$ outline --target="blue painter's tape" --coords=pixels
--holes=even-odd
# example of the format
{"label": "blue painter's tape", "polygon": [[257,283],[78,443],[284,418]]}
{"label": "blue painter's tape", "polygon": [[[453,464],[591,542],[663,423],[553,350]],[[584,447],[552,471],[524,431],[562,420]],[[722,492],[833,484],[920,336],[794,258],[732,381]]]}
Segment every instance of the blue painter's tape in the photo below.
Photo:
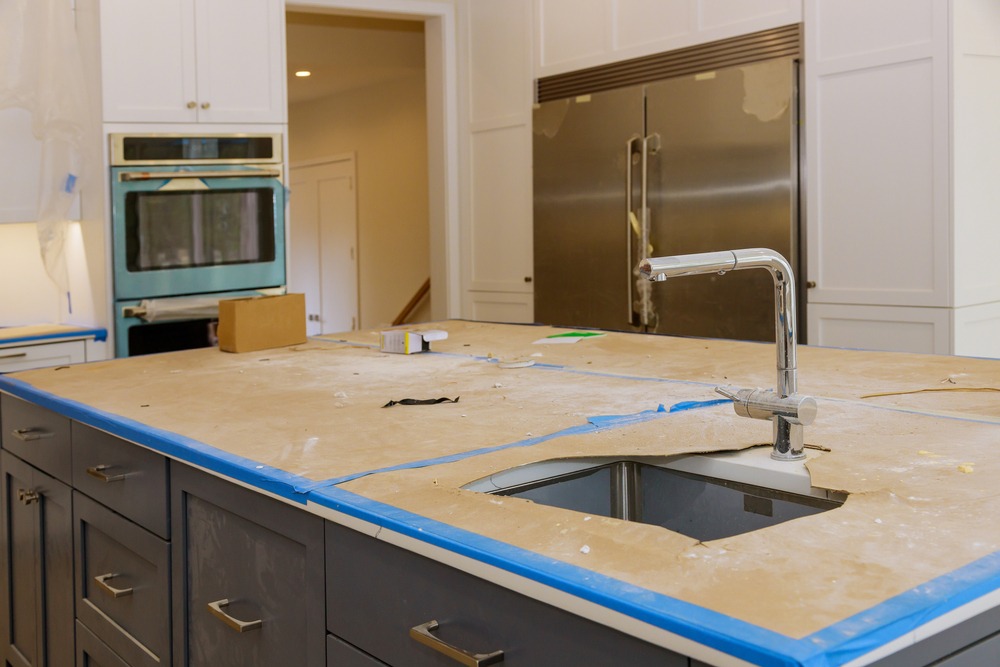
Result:
{"label": "blue painter's tape", "polygon": [[7,344],[29,342],[36,342],[69,338],[80,338],[93,337],[96,342],[103,342],[107,340],[107,330],[103,328],[92,328],[90,329],[79,329],[72,331],[47,333],[39,335],[0,339],[0,344]]}
{"label": "blue painter's tape", "polygon": [[334,487],[316,490],[309,498],[311,502],[504,570],[610,609],[758,665],[769,666],[799,665],[811,652],[799,642],[746,622],[573,565],[435,521]]}
{"label": "blue painter's tape", "polygon": [[721,399],[714,399],[702,401],[686,401],[677,403],[670,407],[670,412],[678,412],[725,404],[729,404],[733,401],[727,398]]}
{"label": "blue painter's tape", "polygon": [[22,381],[8,376],[0,376],[0,389],[87,425],[94,427],[162,453],[168,456],[208,469],[295,502],[305,503],[307,492],[316,485],[313,481],[218,449],[181,435],[148,426],[130,419],[108,413],[71,400],[53,396]]}
{"label": "blue painter's tape", "polygon": [[67,194],[72,194],[75,188],[77,180],[77,175],[68,172],[65,182],[64,187],[64,192]]}

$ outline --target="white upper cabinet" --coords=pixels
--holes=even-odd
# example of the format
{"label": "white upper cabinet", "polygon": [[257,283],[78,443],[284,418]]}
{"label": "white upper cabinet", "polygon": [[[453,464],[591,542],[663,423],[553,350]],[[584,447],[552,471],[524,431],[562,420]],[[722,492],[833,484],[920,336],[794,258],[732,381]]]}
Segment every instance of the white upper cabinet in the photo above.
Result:
{"label": "white upper cabinet", "polygon": [[280,0],[142,0],[101,0],[100,9],[103,116],[104,122],[135,122],[284,123],[287,115],[284,80],[284,3]]}

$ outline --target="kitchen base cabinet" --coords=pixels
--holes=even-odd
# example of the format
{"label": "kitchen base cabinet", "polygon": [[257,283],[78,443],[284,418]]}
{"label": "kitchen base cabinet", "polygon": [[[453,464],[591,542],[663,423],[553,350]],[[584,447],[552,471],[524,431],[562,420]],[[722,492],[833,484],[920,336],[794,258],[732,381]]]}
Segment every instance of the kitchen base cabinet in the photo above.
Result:
{"label": "kitchen base cabinet", "polygon": [[[445,653],[460,651],[482,655],[502,650],[504,667],[555,665],[622,665],[624,660],[631,666],[688,667],[688,658],[629,636],[382,541],[332,523],[327,523],[327,597],[328,631],[394,667],[450,667],[458,663]],[[422,631],[425,641],[416,641],[412,635]]]}
{"label": "kitchen base cabinet", "polygon": [[178,463],[171,466],[172,515],[174,644],[175,664],[196,667],[241,667],[287,665],[318,667],[325,666],[324,591],[324,522],[319,517]]}
{"label": "kitchen base cabinet", "polygon": [[[73,663],[74,604],[73,587],[72,495],[69,487],[5,451],[0,453],[0,470],[2,474],[2,523],[0,527],[0,598],[2,602],[0,638],[6,663],[12,667],[36,667],[69,665]],[[11,420],[5,419],[4,428],[10,428]]]}
{"label": "kitchen base cabinet", "polygon": [[332,635],[327,635],[327,667],[388,667],[384,663]]}

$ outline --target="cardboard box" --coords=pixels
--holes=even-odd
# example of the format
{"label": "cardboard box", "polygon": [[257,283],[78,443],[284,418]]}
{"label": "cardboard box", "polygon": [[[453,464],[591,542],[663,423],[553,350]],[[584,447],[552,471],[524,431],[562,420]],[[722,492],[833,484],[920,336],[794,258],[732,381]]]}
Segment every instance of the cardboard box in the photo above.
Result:
{"label": "cardboard box", "polygon": [[220,300],[218,333],[220,351],[240,353],[304,343],[306,339],[306,322],[304,294],[287,294],[274,296],[258,296],[243,298]]}

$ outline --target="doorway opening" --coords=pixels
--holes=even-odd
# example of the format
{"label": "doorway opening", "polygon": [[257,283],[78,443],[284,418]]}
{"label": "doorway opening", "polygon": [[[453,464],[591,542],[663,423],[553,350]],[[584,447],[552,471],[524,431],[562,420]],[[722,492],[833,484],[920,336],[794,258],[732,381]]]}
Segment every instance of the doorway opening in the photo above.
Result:
{"label": "doorway opening", "polygon": [[[451,3],[421,3],[422,15],[401,13],[399,2],[369,0],[363,13],[349,0],[315,0],[289,5],[286,12],[289,122],[289,160],[293,179],[298,179],[321,164],[339,162],[342,155],[353,154],[356,174],[354,191],[357,221],[355,253],[357,294],[354,324],[358,329],[388,326],[431,279],[431,289],[408,318],[412,322],[447,318],[458,311],[457,141],[453,17]],[[308,305],[322,303],[321,292],[330,292],[329,278],[317,278],[314,271],[296,271],[302,252],[312,256],[323,243],[313,234],[326,223],[300,219],[316,206],[297,197],[315,197],[315,191],[293,187],[290,202],[290,289],[306,292],[311,331],[333,332],[342,329],[350,314],[315,312]],[[294,76],[303,69],[312,73],[307,77]],[[345,267],[337,266],[337,275],[343,278]],[[343,196],[327,197],[342,202]],[[340,219],[341,213],[326,218]]]}

